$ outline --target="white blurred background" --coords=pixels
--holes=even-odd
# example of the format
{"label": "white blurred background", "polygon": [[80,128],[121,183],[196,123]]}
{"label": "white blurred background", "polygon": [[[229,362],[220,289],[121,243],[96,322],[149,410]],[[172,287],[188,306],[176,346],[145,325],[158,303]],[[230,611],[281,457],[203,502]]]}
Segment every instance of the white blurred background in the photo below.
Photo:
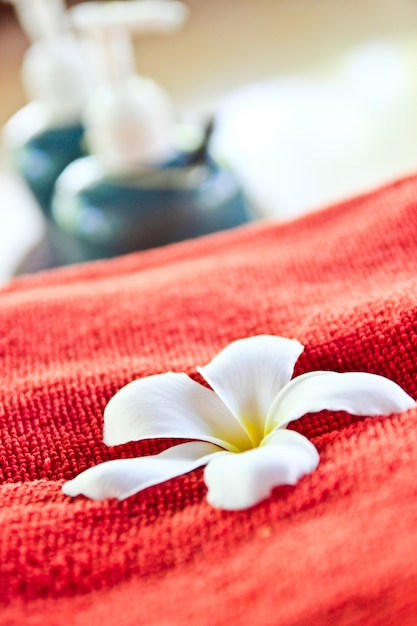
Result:
{"label": "white blurred background", "polygon": [[[238,0],[189,0],[190,18],[181,32],[171,37],[147,37],[136,44],[139,71],[159,81],[171,94],[183,119],[200,121],[215,113],[217,117],[217,129],[214,139],[215,148],[228,159],[239,175],[252,201],[263,215],[285,220],[417,171],[417,0]],[[17,177],[2,165],[0,169],[0,283],[7,280],[24,254],[42,236],[43,224],[39,211]],[[2,11],[0,15],[0,126],[25,102],[19,78],[19,68],[27,43],[12,15]]]}

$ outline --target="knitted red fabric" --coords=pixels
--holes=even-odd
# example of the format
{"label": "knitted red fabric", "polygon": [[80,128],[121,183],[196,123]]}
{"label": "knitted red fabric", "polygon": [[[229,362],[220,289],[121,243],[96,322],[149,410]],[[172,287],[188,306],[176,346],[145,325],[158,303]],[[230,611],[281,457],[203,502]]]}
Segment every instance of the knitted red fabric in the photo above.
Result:
{"label": "knitted red fabric", "polygon": [[393,379],[417,398],[417,179],[410,179],[285,225],[263,223],[162,249],[17,280],[0,292],[0,350],[2,381],[0,389],[0,563],[1,625],[133,626],[308,625],[415,625],[417,621],[417,435],[415,410],[389,417],[366,418],[327,412],[303,417],[293,427],[312,438],[321,455],[320,467],[293,487],[275,489],[272,497],[246,512],[222,512],[206,504],[202,469],[152,488],[123,501],[92,502],[82,497],[71,499],[60,493],[63,481],[104,460],[158,452],[167,444],[156,440],[108,449],[102,442],[103,408],[118,388],[135,378],[169,370],[184,371],[196,377],[196,366],[207,363],[220,349],[236,338],[265,333],[295,337],[307,346],[297,365],[296,374],[316,369],[372,371]]}

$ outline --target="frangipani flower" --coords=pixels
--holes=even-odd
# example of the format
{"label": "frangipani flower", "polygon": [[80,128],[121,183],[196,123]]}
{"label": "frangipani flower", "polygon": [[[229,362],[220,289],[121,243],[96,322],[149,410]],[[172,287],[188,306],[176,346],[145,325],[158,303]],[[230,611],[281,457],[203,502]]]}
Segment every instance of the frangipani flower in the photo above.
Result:
{"label": "frangipani flower", "polygon": [[176,438],[194,440],[173,446],[159,454],[130,459],[113,460],[88,469],[63,486],[64,493],[70,496],[82,494],[96,500],[114,497],[122,500],[146,488],[206,465],[204,477],[208,490],[207,499],[215,507],[237,511],[252,506],[269,496],[273,488],[280,485],[293,485],[302,477],[316,469],[320,457],[313,444],[304,436],[285,427],[305,414],[322,410],[343,410],[356,415],[389,414],[410,409],[416,402],[394,382],[378,375],[358,372],[342,373],[319,371],[304,374],[291,380],[295,364],[304,348],[298,341],[275,336],[263,335],[235,341],[225,348],[206,367],[196,368],[212,389],[201,385],[184,374],[169,372],[133,381],[121,389],[109,402],[104,412],[104,442],[109,445],[154,438]]}

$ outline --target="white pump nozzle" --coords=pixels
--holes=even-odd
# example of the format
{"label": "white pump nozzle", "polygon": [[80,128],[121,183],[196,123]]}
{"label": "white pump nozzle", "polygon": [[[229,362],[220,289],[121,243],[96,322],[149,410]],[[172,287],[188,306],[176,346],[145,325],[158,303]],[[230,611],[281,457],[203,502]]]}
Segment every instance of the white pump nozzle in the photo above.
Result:
{"label": "white pump nozzle", "polygon": [[32,43],[25,55],[21,68],[23,86],[29,100],[39,102],[52,122],[58,124],[76,120],[79,116],[90,88],[91,78],[89,70],[86,66],[80,43],[70,30],[63,0],[10,0],[22,28]]}
{"label": "white pump nozzle", "polygon": [[160,162],[170,157],[174,151],[174,120],[173,109],[169,97],[161,87],[152,81],[137,75],[132,39],[133,34],[145,34],[153,32],[169,33],[178,30],[185,20],[188,13],[185,6],[175,0],[129,0],[129,2],[85,2],[75,6],[70,12],[72,25],[80,34],[94,42],[100,52],[101,72],[104,78],[103,82],[86,106],[84,118],[87,139],[90,149],[104,164],[108,169],[116,171],[138,165]]}
{"label": "white pump nozzle", "polygon": [[32,43],[41,40],[52,38],[64,29],[64,14],[65,8],[62,0],[5,0],[13,5],[16,14],[22,29]]}
{"label": "white pump nozzle", "polygon": [[178,31],[188,16],[188,8],[180,2],[175,0],[139,0],[119,1],[103,2],[96,1],[79,3],[70,10],[71,22],[75,30],[86,39],[95,44],[101,59],[94,59],[98,65],[98,72],[115,83],[123,81],[128,75],[136,74],[135,56],[132,45],[132,36],[144,35],[152,33],[172,33]]}
{"label": "white pump nozzle", "polygon": [[175,0],[130,0],[129,2],[123,1],[105,2],[84,2],[73,7],[71,11],[72,22],[75,28],[86,33],[90,33],[97,29],[102,30],[124,28],[135,34],[150,32],[175,32],[182,26],[188,15],[188,8],[183,4]]}

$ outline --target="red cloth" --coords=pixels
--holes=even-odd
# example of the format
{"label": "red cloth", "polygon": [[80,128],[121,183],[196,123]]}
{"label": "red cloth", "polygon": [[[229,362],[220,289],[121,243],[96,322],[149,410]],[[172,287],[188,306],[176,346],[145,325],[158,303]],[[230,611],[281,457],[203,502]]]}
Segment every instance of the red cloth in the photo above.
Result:
{"label": "red cloth", "polygon": [[366,418],[326,412],[300,419],[293,427],[312,438],[321,455],[320,467],[293,487],[277,488],[270,499],[243,513],[219,511],[206,504],[202,469],[160,485],[123,501],[92,502],[82,497],[73,500],[60,493],[63,482],[88,467],[107,459],[159,452],[167,443],[155,441],[108,448],[102,443],[103,408],[118,388],[135,378],[169,370],[184,371],[196,377],[196,366],[207,362],[233,339],[264,333],[295,337],[307,346],[296,367],[297,374],[315,369],[375,371],[394,380],[417,398],[417,179],[410,179],[285,225],[262,223],[186,243],[110,261],[59,270],[15,281],[0,292],[0,350],[2,378],[0,408],[0,591],[2,603],[0,623],[6,625],[145,626],[238,626],[415,625],[417,621],[417,410],[389,417]]}

